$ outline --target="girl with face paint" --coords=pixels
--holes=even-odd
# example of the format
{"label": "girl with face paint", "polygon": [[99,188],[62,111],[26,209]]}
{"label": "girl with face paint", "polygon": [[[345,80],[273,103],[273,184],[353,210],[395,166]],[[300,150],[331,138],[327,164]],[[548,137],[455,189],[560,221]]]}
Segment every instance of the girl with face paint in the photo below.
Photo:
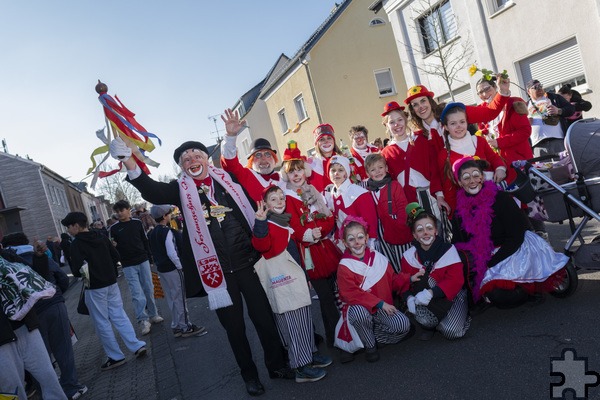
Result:
{"label": "girl with face paint", "polygon": [[406,284],[401,291],[403,299],[406,301],[408,310],[412,314],[423,330],[420,340],[429,340],[437,329],[446,339],[456,339],[464,336],[469,328],[471,319],[468,314],[467,291],[463,289],[464,281],[462,263],[455,247],[446,242],[438,235],[436,218],[427,212],[417,203],[411,203],[406,207],[407,223],[414,237],[413,247],[403,254],[401,270],[405,277],[410,277],[410,281],[405,279]]}
{"label": "girl with face paint", "polygon": [[341,153],[335,141],[335,135],[333,127],[329,124],[320,124],[314,129],[313,133],[314,137],[315,153],[313,157],[308,161],[312,170],[312,175],[310,176],[309,183],[313,185],[319,192],[323,193],[326,187],[332,183],[328,175],[326,166],[330,158],[335,155]]}
{"label": "girl with face paint", "polygon": [[[352,324],[356,330],[365,348],[367,362],[376,362],[379,358],[377,345],[392,344],[397,343],[407,335],[410,329],[410,323],[406,315],[397,310],[393,304],[392,287],[397,276],[387,258],[377,251],[370,249],[367,244],[369,239],[367,223],[361,218],[348,216],[340,230],[340,235],[343,239],[346,249],[338,267],[338,283],[340,296],[346,305],[343,311],[348,323]],[[345,354],[347,361],[352,361],[353,355]]]}
{"label": "girl with face paint", "polygon": [[564,254],[556,253],[545,240],[529,230],[525,215],[508,193],[499,190],[493,182],[483,180],[484,171],[488,165],[485,160],[478,160],[472,157],[465,157],[455,162],[453,166],[454,175],[461,188],[457,194],[457,208],[455,214],[453,239],[458,249],[466,252],[470,258],[468,275],[470,280],[467,285],[471,292],[472,304],[483,304],[490,303],[501,308],[511,308],[524,303],[535,294],[554,290],[563,283],[566,276],[565,266],[569,260]]}

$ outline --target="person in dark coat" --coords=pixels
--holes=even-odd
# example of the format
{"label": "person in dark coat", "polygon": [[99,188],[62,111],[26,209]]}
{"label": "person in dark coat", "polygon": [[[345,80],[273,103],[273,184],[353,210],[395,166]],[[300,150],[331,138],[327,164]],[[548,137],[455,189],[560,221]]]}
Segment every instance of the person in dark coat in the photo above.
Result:
{"label": "person in dark coat", "polygon": [[215,309],[220,322],[227,332],[229,343],[239,366],[249,394],[255,396],[263,394],[264,388],[260,381],[245,331],[242,295],[245,300],[249,315],[256,329],[263,348],[265,363],[271,378],[295,378],[295,374],[286,365],[283,347],[278,334],[267,297],[253,268],[261,255],[251,246],[251,234],[254,221],[254,209],[240,185],[233,181],[227,172],[208,165],[208,150],[202,143],[193,141],[185,142],[174,151],[174,159],[182,169],[181,177],[168,183],[157,182],[148,177],[130,157],[132,152],[121,139],[114,139],[110,146],[112,156],[124,163],[128,171],[128,181],[140,191],[144,199],[154,204],[174,204],[182,211],[185,222],[182,261],[186,284],[186,292],[189,297],[207,295],[211,309]]}

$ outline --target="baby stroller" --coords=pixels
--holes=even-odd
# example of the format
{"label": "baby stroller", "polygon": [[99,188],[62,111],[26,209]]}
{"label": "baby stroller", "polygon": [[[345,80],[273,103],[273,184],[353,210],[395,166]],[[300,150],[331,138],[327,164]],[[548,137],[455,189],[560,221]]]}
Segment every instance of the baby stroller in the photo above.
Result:
{"label": "baby stroller", "polygon": [[[537,196],[542,199],[547,215],[548,222],[562,222],[568,220],[572,235],[568,240],[564,248],[564,253],[572,258],[572,263],[567,267],[568,279],[553,295],[560,297],[565,297],[573,293],[577,286],[578,280],[575,268],[583,269],[600,270],[600,241],[598,237],[586,244],[581,234],[587,223],[592,219],[600,220],[600,139],[600,120],[593,118],[578,121],[570,126],[565,137],[565,147],[570,158],[570,163],[562,161],[539,165],[532,162],[559,158],[559,155],[550,155],[527,161],[519,161],[512,164],[518,175],[515,186],[510,192],[522,202],[529,203]],[[578,239],[580,244],[576,251],[570,250]],[[582,218],[577,225],[574,218]],[[533,180],[537,180],[538,184],[532,185]]]}

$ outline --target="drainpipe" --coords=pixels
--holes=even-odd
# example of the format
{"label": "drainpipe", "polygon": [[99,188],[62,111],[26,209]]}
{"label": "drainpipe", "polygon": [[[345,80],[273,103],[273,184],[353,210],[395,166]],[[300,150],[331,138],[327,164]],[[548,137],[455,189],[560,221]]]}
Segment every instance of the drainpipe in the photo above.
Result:
{"label": "drainpipe", "polygon": [[482,23],[486,44],[490,59],[492,65],[491,66],[493,71],[498,71],[497,65],[489,32],[484,8],[481,0],[478,0],[477,3],[480,18]]}
{"label": "drainpipe", "polygon": [[319,124],[323,123],[319,104],[315,89],[310,71],[310,67],[309,67],[307,58],[303,57],[301,57],[301,62],[304,66],[306,71],[312,96],[314,100],[318,121]]}

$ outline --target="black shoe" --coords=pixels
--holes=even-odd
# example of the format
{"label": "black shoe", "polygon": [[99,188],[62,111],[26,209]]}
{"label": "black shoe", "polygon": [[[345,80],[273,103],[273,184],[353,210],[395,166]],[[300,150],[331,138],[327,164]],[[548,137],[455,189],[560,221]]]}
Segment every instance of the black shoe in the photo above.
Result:
{"label": "black shoe", "polygon": [[144,357],[147,353],[147,348],[144,346],[140,347],[135,353],[136,358]]}
{"label": "black shoe", "polygon": [[348,363],[354,361],[354,354],[341,350],[339,350],[339,359],[340,363]]}
{"label": "black shoe", "polygon": [[114,360],[110,358],[109,357],[105,363],[101,365],[101,370],[104,371],[112,369],[120,366],[124,364],[125,362],[125,358],[124,358],[120,360]]}
{"label": "black shoe", "polygon": [[290,368],[286,367],[284,367],[277,370],[269,371],[269,377],[272,379],[295,379],[296,375],[295,371]]}
{"label": "black shoe", "polygon": [[[245,382],[246,388],[247,391],[250,396],[257,396],[261,395],[265,393],[265,389],[261,383],[258,379],[253,379],[255,380],[250,380]],[[295,374],[294,377],[295,379]]]}
{"label": "black shoe", "polygon": [[419,340],[424,341],[428,341],[432,339],[435,333],[435,329],[422,329],[422,330],[418,338]]}
{"label": "black shoe", "polygon": [[372,348],[365,348],[365,355],[366,361],[371,363],[376,362],[380,359],[380,356],[376,346]]}

